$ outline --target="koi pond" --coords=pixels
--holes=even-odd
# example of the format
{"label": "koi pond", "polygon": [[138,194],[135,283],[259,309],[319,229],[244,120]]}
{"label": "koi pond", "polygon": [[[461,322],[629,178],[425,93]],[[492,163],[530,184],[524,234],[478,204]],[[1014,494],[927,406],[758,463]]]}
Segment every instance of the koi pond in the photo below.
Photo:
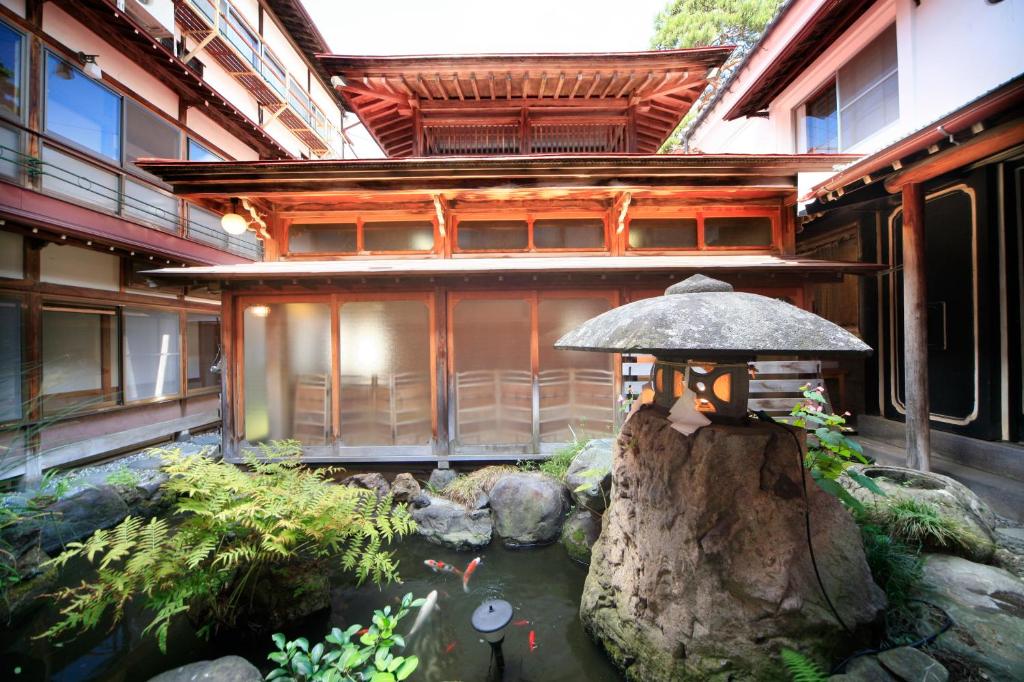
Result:
{"label": "koi pond", "polygon": [[[579,601],[587,569],[571,560],[560,544],[520,550],[508,550],[497,539],[480,553],[458,552],[438,547],[412,535],[396,546],[402,584],[352,586],[350,579],[340,574],[332,586],[331,607],[284,631],[289,639],[301,636],[320,642],[335,625],[342,628],[353,623],[367,624],[374,609],[397,604],[406,592],[422,598],[435,589],[438,593],[437,607],[400,654],[417,654],[421,663],[410,680],[487,680],[491,657],[490,647],[471,626],[471,614],[485,599],[500,598],[512,603],[514,613],[503,647],[506,666],[503,680],[584,680],[598,682],[622,679],[597,645],[586,635],[578,618]],[[266,672],[273,667],[265,657],[275,648],[269,636],[225,631],[207,641],[199,639],[184,618],[170,631],[167,655],[160,652],[153,637],[141,635],[149,619],[131,613],[113,630],[101,628],[71,637],[62,643],[30,637],[45,630],[56,617],[52,609],[45,609],[5,634],[0,652],[2,679],[65,682],[107,681],[116,682],[142,682],[162,672],[190,662],[238,654]],[[424,562],[435,559],[462,569],[477,555],[483,560],[472,574],[465,593],[460,575],[432,571]],[[400,624],[402,633],[412,628],[415,611]],[[82,578],[69,569],[66,580],[76,581]]]}

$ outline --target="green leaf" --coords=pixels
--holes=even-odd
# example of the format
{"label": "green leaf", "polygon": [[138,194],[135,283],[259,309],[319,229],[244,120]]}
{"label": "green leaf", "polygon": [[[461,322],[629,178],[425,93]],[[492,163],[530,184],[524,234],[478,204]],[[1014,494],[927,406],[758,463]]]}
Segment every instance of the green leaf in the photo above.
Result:
{"label": "green leaf", "polygon": [[299,654],[292,660],[292,669],[308,677],[313,674],[313,666],[308,657],[304,654]]}
{"label": "green leaf", "polygon": [[392,635],[392,639],[395,645],[400,647],[404,649],[406,645],[405,641],[403,636],[399,634]]}
{"label": "green leaf", "polygon": [[851,469],[847,469],[845,473],[860,485],[876,495],[885,496],[885,492],[881,489],[873,479],[856,470]]}
{"label": "green leaf", "polygon": [[309,644],[308,639],[304,638],[305,637],[301,637],[294,640],[294,644],[304,652],[309,652]]}
{"label": "green leaf", "polygon": [[395,677],[392,673],[386,672],[376,671],[371,678],[371,682],[395,682]]}
{"label": "green leaf", "polygon": [[272,635],[272,639],[275,644],[278,648],[282,650],[285,648],[286,638],[284,634],[280,633],[276,633]]}
{"label": "green leaf", "polygon": [[313,648],[310,654],[310,657],[314,665],[318,664],[320,660],[323,655],[325,647],[323,643],[317,643]]}
{"label": "green leaf", "polygon": [[863,512],[864,508],[863,504],[855,498],[839,484],[833,480],[828,478],[815,478],[816,482],[822,490],[836,497],[845,504],[858,512]]}
{"label": "green leaf", "polygon": [[417,656],[410,656],[403,659],[402,663],[394,673],[396,680],[400,681],[406,679],[415,671],[419,664],[419,660]]}

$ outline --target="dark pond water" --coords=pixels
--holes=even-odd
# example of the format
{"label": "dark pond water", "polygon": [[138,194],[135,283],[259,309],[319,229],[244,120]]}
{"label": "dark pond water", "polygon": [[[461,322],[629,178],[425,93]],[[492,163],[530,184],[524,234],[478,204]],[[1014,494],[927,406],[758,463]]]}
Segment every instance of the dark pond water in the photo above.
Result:
{"label": "dark pond water", "polygon": [[[397,602],[406,591],[422,597],[437,589],[439,608],[409,642],[406,652],[420,656],[421,664],[411,680],[434,681],[500,679],[488,676],[491,649],[474,631],[469,620],[474,609],[487,598],[502,598],[513,604],[514,616],[503,647],[506,663],[504,681],[568,681],[609,682],[621,679],[599,648],[586,636],[578,618],[578,603],[587,569],[572,562],[560,545],[508,551],[497,542],[478,554],[446,550],[412,537],[397,547],[403,583],[380,587],[368,585],[356,589],[339,579],[332,592],[332,607],[287,631],[288,637],[305,636],[319,642],[333,626],[344,627],[353,623],[367,624],[373,610]],[[167,655],[161,653],[152,638],[140,635],[148,620],[142,613],[131,613],[117,628],[86,633],[61,643],[30,638],[45,629],[55,616],[50,608],[13,630],[5,630],[0,651],[0,680],[23,680],[141,682],[163,671],[188,662],[232,654],[243,656],[266,672],[266,656],[273,647],[270,638],[225,633],[208,642],[197,639],[185,620],[171,630]],[[434,558],[463,568],[477,554],[484,560],[470,579],[469,592],[464,594],[459,576],[433,573],[422,561]],[[416,615],[414,610],[402,622],[403,633],[411,627]],[[535,648],[530,648],[530,632],[534,633]]]}

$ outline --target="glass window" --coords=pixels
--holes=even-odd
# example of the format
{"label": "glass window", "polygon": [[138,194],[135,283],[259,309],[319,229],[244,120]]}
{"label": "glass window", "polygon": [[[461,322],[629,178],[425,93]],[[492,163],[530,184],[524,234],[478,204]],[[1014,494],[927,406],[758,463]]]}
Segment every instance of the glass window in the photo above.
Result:
{"label": "glass window", "polygon": [[613,432],[616,400],[614,388],[613,355],[604,353],[556,350],[553,345],[560,337],[589,319],[610,309],[610,303],[604,298],[561,298],[540,300],[538,307],[540,421],[540,438],[542,442],[571,442],[576,437],[606,437]]}
{"label": "glass window", "polygon": [[229,6],[221,16],[221,30],[226,38],[253,67],[259,67],[259,40],[254,32],[249,29],[242,18],[234,8]]}
{"label": "glass window", "polygon": [[123,211],[125,216],[137,218],[168,232],[177,233],[179,228],[179,200],[174,196],[158,190],[147,184],[126,177],[124,184]]}
{"label": "glass window", "polygon": [[125,161],[134,166],[134,161],[140,158],[180,159],[181,155],[181,134],[180,130],[135,101],[128,99],[125,103]]}
{"label": "glass window", "polygon": [[222,157],[206,148],[206,147],[192,139],[189,139],[187,149],[188,159],[192,161],[206,162],[215,161],[224,161]]}
{"label": "glass window", "polygon": [[352,446],[428,445],[432,437],[431,405],[432,401],[430,350],[431,339],[428,307],[421,301],[367,301],[343,303],[339,313],[341,432],[342,444]]}
{"label": "glass window", "polygon": [[21,235],[9,232],[0,232],[0,278],[24,279],[23,258],[23,240]]}
{"label": "glass window", "polygon": [[457,441],[463,445],[527,444],[533,439],[531,350],[531,306],[527,300],[469,299],[460,301],[455,307],[453,317],[456,421]]}
{"label": "glass window", "polygon": [[288,98],[291,105],[304,120],[308,123],[310,119],[311,101],[308,95],[301,86],[293,79],[289,81],[289,91]]}
{"label": "glass window", "polygon": [[124,325],[124,387],[126,402],[179,395],[180,391],[180,337],[178,313],[139,309],[125,308],[123,313]]}
{"label": "glass window", "polygon": [[47,68],[45,110],[45,128],[47,132],[58,135],[117,163],[121,161],[121,97],[101,85],[67,62],[47,52],[46,60]]}
{"label": "glass window", "polygon": [[584,219],[536,219],[533,226],[534,246],[539,249],[590,249],[603,248],[605,244],[604,231],[604,222],[599,218],[588,218]]}
{"label": "glass window", "polygon": [[706,218],[704,222],[704,241],[707,246],[768,246],[772,244],[772,228],[771,219],[766,217],[725,217],[721,218]]}
{"label": "glass window", "polygon": [[808,153],[834,153],[839,151],[838,118],[835,84],[833,83],[813,99],[807,102],[805,123],[806,127],[806,145]]}
{"label": "glass window", "polygon": [[126,260],[125,277],[125,287],[144,290],[151,293],[156,292],[166,292],[180,295],[184,293],[184,288],[179,284],[171,283],[144,273],[164,266],[164,261],[159,261],[143,259],[130,259]]}
{"label": "glass window", "polygon": [[114,291],[120,291],[120,258],[113,254],[56,243],[49,243],[42,249],[40,257],[40,280],[47,283]]}
{"label": "glass window", "polygon": [[357,227],[355,223],[324,223],[322,224],[294,224],[290,226],[288,233],[288,250],[292,253],[357,253]]}
{"label": "glass window", "polygon": [[22,347],[20,302],[16,299],[0,298],[0,422],[7,422],[20,419],[22,415],[22,380],[21,351]]}
{"label": "glass window", "polygon": [[113,309],[98,308],[90,309],[55,306],[44,306],[42,318],[42,394],[44,415],[56,415],[70,413],[93,407],[116,403],[119,397],[120,371],[118,347],[119,333],[117,316]]}
{"label": "glass window", "polygon": [[0,125],[0,162],[0,176],[16,180],[21,179],[23,164],[21,134],[19,130],[5,125]]}
{"label": "glass window", "polygon": [[22,58],[22,35],[0,21],[0,109],[15,116],[19,116],[21,109]]}
{"label": "glass window", "polygon": [[528,225],[526,221],[520,220],[460,220],[457,224],[457,242],[459,250],[470,251],[483,251],[490,250],[503,251],[524,250],[528,249]]}
{"label": "glass window", "polygon": [[282,96],[286,94],[286,88],[287,74],[284,68],[276,58],[264,47],[262,73],[266,81]]}
{"label": "glass window", "polygon": [[636,218],[630,220],[628,229],[629,237],[629,247],[636,249],[670,249],[697,248],[697,220],[693,218]]}
{"label": "glass window", "polygon": [[89,203],[113,213],[117,211],[119,199],[118,190],[119,177],[117,173],[109,171],[75,156],[60,151],[49,145],[44,145],[42,150],[43,172],[41,179],[44,192],[62,195],[81,202]]}
{"label": "glass window", "polygon": [[220,222],[222,217],[215,213],[194,205],[188,204],[188,236],[193,239],[225,250],[229,244],[229,236],[222,228]]}
{"label": "glass window", "polygon": [[393,222],[367,222],[363,224],[364,250],[369,251],[431,251],[434,246],[434,227],[431,221],[395,221]]}
{"label": "glass window", "polygon": [[894,24],[888,28],[855,57],[838,71],[838,99],[840,107],[840,127],[844,149],[854,145],[898,118],[899,109],[896,33]]}
{"label": "glass window", "polygon": [[267,305],[252,305],[246,308],[243,321],[244,353],[245,438],[252,442],[293,438],[307,445],[322,445],[327,443],[332,432],[330,387],[331,355],[331,315],[328,305],[307,303],[280,303]]}
{"label": "glass window", "polygon": [[209,313],[188,313],[186,327],[187,365],[187,387],[189,391],[205,388],[220,386],[220,316]]}

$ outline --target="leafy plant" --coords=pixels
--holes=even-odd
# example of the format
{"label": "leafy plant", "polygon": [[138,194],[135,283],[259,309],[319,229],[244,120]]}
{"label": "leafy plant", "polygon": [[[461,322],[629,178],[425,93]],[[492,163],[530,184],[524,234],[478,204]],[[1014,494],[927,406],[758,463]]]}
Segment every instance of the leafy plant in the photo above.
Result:
{"label": "leafy plant", "polygon": [[122,487],[132,487],[137,485],[141,479],[137,472],[130,469],[126,466],[121,467],[105,476],[105,481],[108,485]]}
{"label": "leafy plant", "polygon": [[793,682],[826,682],[828,678],[818,665],[806,657],[795,651],[788,649],[784,649],[780,652],[783,663],[790,675]]}
{"label": "leafy plant", "polygon": [[378,583],[399,578],[392,552],[385,551],[384,544],[411,531],[415,527],[404,506],[391,507],[391,498],[377,499],[373,492],[330,483],[331,469],[308,470],[299,463],[300,445],[294,441],[284,441],[264,446],[261,458],[247,457],[248,472],[229,463],[163,451],[168,482],[164,486],[177,499],[175,512],[183,518],[175,530],[165,519],[128,517],[111,530],[99,530],[83,542],[70,543],[66,551],[46,564],[61,567],[79,557],[98,567],[96,577],[55,593],[63,618],[39,637],[55,637],[70,631],[95,628],[107,614],[119,621],[128,602],[138,596],[153,618],[144,631],[156,634],[161,649],[165,649],[168,628],[173,617],[184,612],[208,622],[199,631],[204,636],[220,624],[232,624],[244,604],[252,603],[255,587],[276,568],[296,562],[313,561],[339,554],[341,567],[356,574],[360,582],[368,578]]}
{"label": "leafy plant", "polygon": [[440,491],[441,495],[451,500],[467,506],[473,505],[482,493],[488,493],[495,483],[504,476],[516,472],[518,468],[508,465],[495,465],[483,467],[468,474],[459,476],[451,481]]}
{"label": "leafy plant", "polygon": [[568,469],[574,458],[589,444],[589,439],[577,437],[574,432],[574,440],[559,449],[547,459],[541,462],[538,469],[543,473],[547,474],[559,480],[564,480]]}
{"label": "leafy plant", "polygon": [[852,430],[847,427],[845,417],[827,411],[823,386],[814,387],[804,386],[803,391],[804,399],[791,410],[792,425],[808,430],[808,439],[805,466],[810,472],[812,477],[823,490],[837,497],[848,506],[858,511],[864,511],[864,505],[846,490],[838,481],[844,475],[857,484],[878,495],[884,496],[884,491],[870,478],[852,467],[856,464],[868,464],[869,460],[864,456],[862,446],[845,435]]}
{"label": "leafy plant", "polygon": [[28,505],[34,508],[44,507],[58,501],[66,495],[71,485],[70,480],[55,468],[44,473],[37,486],[28,499]]}
{"label": "leafy plant", "polygon": [[965,526],[954,518],[945,514],[934,504],[908,497],[900,497],[882,504],[871,505],[866,511],[867,518],[882,527],[892,537],[913,545],[947,549],[954,549],[977,542],[978,538]]}
{"label": "leafy plant", "polygon": [[422,606],[424,599],[415,599],[408,593],[403,597],[400,608],[392,614],[390,605],[374,612],[371,625],[365,629],[357,623],[345,629],[334,628],[324,641],[310,648],[308,640],[301,638],[288,642],[282,633],[273,634],[273,640],[278,650],[267,657],[279,666],[267,675],[266,679],[281,682],[399,682],[408,678],[418,668],[419,660],[417,656],[396,656],[390,652],[396,646],[405,648],[404,638],[395,632],[400,620],[408,614],[410,609]]}
{"label": "leafy plant", "polygon": [[919,549],[889,535],[882,527],[870,522],[862,513],[858,518],[864,545],[865,556],[875,581],[885,592],[889,610],[898,610],[905,606],[914,588],[922,579],[923,571]]}

